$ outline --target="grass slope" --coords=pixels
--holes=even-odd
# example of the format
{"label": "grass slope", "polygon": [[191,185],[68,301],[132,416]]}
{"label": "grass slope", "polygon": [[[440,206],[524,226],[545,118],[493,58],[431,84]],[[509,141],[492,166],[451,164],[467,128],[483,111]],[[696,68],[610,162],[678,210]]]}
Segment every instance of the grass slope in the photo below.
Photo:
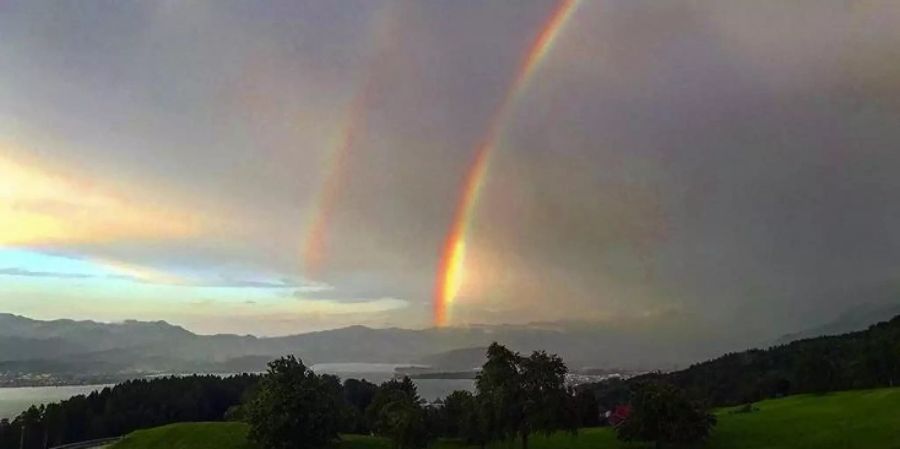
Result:
{"label": "grass slope", "polygon": [[253,447],[246,439],[248,425],[241,423],[185,423],[173,424],[160,427],[136,431],[130,434],[115,444],[110,448],[121,449],[154,449],[158,448],[177,449],[252,449]]}
{"label": "grass slope", "polygon": [[[249,428],[245,423],[225,422],[208,422],[204,423],[179,423],[133,432],[109,449],[256,449],[247,440],[247,433]],[[342,449],[391,449],[389,442],[381,438],[358,435],[344,435],[338,447]]]}
{"label": "grass slope", "polygon": [[729,414],[724,410],[710,442],[710,448],[770,449],[825,449],[832,448],[851,449],[862,448],[900,449],[900,388],[839,392],[822,395],[801,395],[756,403],[760,411],[743,414]]}
{"label": "grass slope", "polygon": [[[719,411],[719,422],[710,441],[703,446],[709,449],[900,449],[900,388],[831,393],[826,395],[803,395],[760,402],[754,405],[759,411],[737,414],[728,409]],[[246,441],[247,426],[239,423],[194,423],[178,424],[136,432],[115,445],[111,449],[254,449]],[[532,439],[529,449],[576,449],[612,448],[644,449],[652,446],[637,444],[624,444],[617,441],[614,432],[607,428],[581,429],[577,437],[561,434],[545,437],[537,436]],[[391,445],[385,440],[372,437],[348,435],[336,446],[340,449],[390,449]],[[455,441],[438,441],[431,449],[463,449],[465,445]],[[491,448],[508,449],[508,444],[496,444]]]}

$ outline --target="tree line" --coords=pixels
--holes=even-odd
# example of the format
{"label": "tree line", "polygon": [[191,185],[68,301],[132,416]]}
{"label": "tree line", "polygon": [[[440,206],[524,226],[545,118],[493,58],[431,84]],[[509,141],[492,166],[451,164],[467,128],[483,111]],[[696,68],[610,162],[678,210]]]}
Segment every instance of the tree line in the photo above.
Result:
{"label": "tree line", "polygon": [[[482,448],[492,442],[516,443],[527,449],[532,435],[562,431],[577,434],[577,428],[600,425],[600,410],[591,390],[569,388],[565,382],[567,367],[558,356],[539,351],[525,357],[494,342],[487,350],[487,359],[476,379],[475,392],[456,391],[439,401],[428,403],[419,396],[415,384],[408,378],[390,380],[379,385],[357,380],[346,380],[342,386],[335,376],[315,374],[299,360],[291,356],[272,361],[254,396],[231,416],[250,423],[249,438],[260,447],[271,449],[297,449],[326,447],[339,440],[342,433],[369,433],[388,438],[396,449],[421,449],[437,438],[454,438]],[[633,419],[619,429],[619,437],[629,441],[694,442],[706,437],[715,422],[711,415],[672,386],[647,383],[636,389]]]}
{"label": "tree line", "polygon": [[0,419],[0,449],[41,449],[69,443],[123,435],[135,430],[186,421],[211,421],[222,420],[230,409],[239,405],[243,399],[258,382],[260,376],[247,374],[231,377],[203,376],[166,377],[151,379],[132,380],[85,395],[79,395],[57,403],[31,407],[12,420]]}
{"label": "tree line", "polygon": [[529,435],[564,430],[574,432],[580,425],[596,423],[599,409],[565,384],[566,366],[558,356],[538,351],[526,357],[495,343],[487,349],[487,360],[476,380],[476,392],[457,391],[440,401],[428,403],[419,396],[416,386],[408,377],[393,379],[378,385],[358,380],[347,380],[342,386],[335,376],[315,374],[300,361],[291,356],[271,362],[256,394],[235,416],[251,424],[250,437],[261,447],[278,449],[323,447],[339,439],[340,433],[371,433],[389,438],[397,449],[421,449],[437,437],[460,438],[470,443],[483,446],[492,441],[518,441],[527,449]]}

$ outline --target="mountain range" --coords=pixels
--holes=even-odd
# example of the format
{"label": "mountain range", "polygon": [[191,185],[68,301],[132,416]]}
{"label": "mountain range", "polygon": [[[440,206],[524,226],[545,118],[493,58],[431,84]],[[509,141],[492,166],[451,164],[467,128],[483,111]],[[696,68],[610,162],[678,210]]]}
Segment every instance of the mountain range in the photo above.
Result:
{"label": "mountain range", "polygon": [[0,314],[0,372],[30,372],[41,369],[79,374],[254,371],[264,369],[266,361],[285,354],[296,354],[308,364],[351,362],[394,363],[417,363],[452,369],[469,368],[478,362],[481,349],[496,340],[524,353],[538,348],[557,353],[576,366],[646,368],[668,366],[704,357],[721,349],[712,345],[697,346],[697,337],[670,330],[640,326],[606,326],[578,322],[415,329],[387,328],[378,329],[357,326],[279,337],[261,337],[224,334],[214,335],[199,335],[163,321],[147,322],[129,320],[121,323],[64,320],[42,321],[9,314]]}
{"label": "mountain range", "polygon": [[[692,363],[719,353],[746,348],[755,343],[736,339],[714,338],[703,332],[685,332],[681,326],[637,323],[615,325],[577,322],[537,323],[522,325],[500,325],[415,329],[388,328],[378,329],[358,326],[279,337],[260,337],[225,334],[199,335],[163,321],[147,322],[130,320],[118,323],[65,320],[42,321],[10,314],[0,314],[0,373],[60,373],[83,376],[115,375],[128,376],[164,373],[204,372],[246,372],[263,370],[267,361],[282,355],[295,354],[308,364],[353,362],[425,364],[438,369],[457,370],[479,365],[485,346],[496,340],[522,353],[540,348],[561,355],[572,368],[611,368],[635,370],[666,370]],[[809,337],[853,331],[900,314],[900,304],[863,305],[849,310],[830,323],[779,338],[776,344]]]}

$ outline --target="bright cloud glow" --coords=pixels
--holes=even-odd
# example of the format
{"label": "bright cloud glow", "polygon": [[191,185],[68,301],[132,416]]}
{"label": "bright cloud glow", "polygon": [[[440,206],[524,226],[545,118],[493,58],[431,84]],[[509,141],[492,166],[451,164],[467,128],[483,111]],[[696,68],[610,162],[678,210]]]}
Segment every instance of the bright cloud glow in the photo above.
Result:
{"label": "bright cloud glow", "polygon": [[199,233],[201,229],[198,219],[192,214],[155,205],[142,205],[142,198],[115,192],[103,185],[101,181],[74,178],[52,172],[39,166],[9,159],[0,152],[0,246],[35,246],[134,240],[183,239]]}

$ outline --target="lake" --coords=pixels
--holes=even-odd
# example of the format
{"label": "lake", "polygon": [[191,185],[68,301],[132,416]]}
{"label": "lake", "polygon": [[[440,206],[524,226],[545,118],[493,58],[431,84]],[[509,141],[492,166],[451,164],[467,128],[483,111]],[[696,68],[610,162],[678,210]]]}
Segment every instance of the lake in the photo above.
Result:
{"label": "lake", "polygon": [[[311,365],[311,370],[321,374],[332,374],[344,379],[350,378],[363,379],[373,383],[378,384],[393,378],[397,367],[409,367],[409,364],[352,363],[323,363]],[[474,391],[474,380],[470,379],[413,379],[417,386],[419,395],[425,400],[432,401],[445,397],[453,391],[458,390]]]}
{"label": "lake", "polygon": [[[88,394],[93,391],[101,389],[110,385],[86,385],[80,386],[34,387],[0,388],[0,418],[12,419],[30,406],[60,401],[79,394]],[[396,367],[409,365],[366,363],[328,363],[314,365],[310,368],[319,373],[333,374],[343,379],[351,378],[362,379],[378,384],[392,378]],[[474,391],[474,380],[468,379],[415,379],[419,394],[424,399],[430,401],[445,397],[454,390],[465,390]]]}
{"label": "lake", "polygon": [[0,388],[0,419],[6,418],[11,419],[18,415],[32,405],[56,402],[81,394],[88,394],[111,385],[80,385],[78,386],[25,387],[5,388]]}

